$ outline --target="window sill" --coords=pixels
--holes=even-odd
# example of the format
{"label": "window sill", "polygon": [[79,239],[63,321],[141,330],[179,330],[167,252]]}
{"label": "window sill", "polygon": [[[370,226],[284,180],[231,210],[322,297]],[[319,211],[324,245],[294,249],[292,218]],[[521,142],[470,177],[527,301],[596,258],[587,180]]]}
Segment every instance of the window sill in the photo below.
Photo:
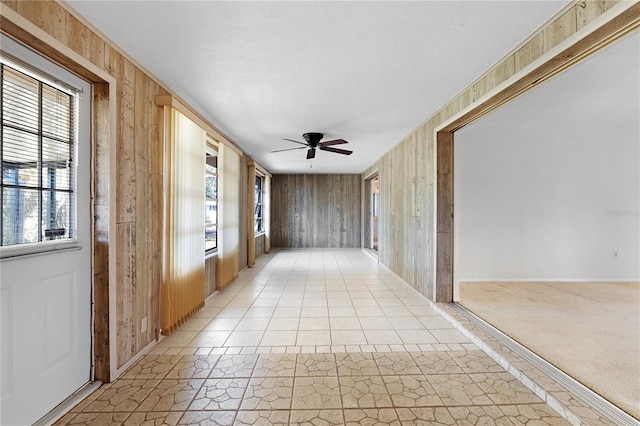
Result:
{"label": "window sill", "polygon": [[266,233],[265,231],[260,231],[262,232],[255,233],[254,236],[254,237],[258,238],[257,237],[267,234]]}
{"label": "window sill", "polygon": [[82,245],[76,240],[69,240],[67,241],[56,241],[33,243],[22,244],[11,246],[4,246],[0,248],[0,259],[4,260],[8,260],[30,256],[53,254],[65,251],[78,250],[82,250]]}
{"label": "window sill", "polygon": [[217,256],[218,250],[217,252],[217,248],[210,251],[205,252],[205,260],[206,260],[215,256]]}

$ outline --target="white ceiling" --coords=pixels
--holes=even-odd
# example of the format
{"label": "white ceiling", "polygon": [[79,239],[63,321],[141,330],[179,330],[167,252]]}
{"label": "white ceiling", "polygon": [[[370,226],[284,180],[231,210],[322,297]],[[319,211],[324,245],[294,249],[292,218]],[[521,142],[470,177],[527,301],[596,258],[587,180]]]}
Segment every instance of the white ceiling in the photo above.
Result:
{"label": "white ceiling", "polygon": [[[302,2],[184,1],[73,1],[68,3],[111,40],[190,104],[272,173],[361,173],[438,109],[557,12],[566,2],[546,1],[478,1],[348,2],[306,1]],[[311,166],[304,149],[273,154],[269,151],[297,146],[281,138],[301,139],[304,132],[323,132],[326,139],[343,138],[350,143],[339,147],[355,151],[350,157],[319,151]]]}

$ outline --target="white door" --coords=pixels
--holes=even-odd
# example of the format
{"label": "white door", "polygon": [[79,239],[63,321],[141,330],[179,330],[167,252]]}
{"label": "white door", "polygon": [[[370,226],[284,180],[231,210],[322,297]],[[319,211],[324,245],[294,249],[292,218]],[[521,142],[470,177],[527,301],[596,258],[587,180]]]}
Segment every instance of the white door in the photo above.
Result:
{"label": "white door", "polygon": [[91,103],[91,88],[89,84],[3,35],[0,44],[2,51],[2,244],[0,248],[1,390],[0,425],[30,425],[46,414],[91,379],[92,346],[91,299],[91,256],[92,250],[90,197],[91,177],[90,107]]}

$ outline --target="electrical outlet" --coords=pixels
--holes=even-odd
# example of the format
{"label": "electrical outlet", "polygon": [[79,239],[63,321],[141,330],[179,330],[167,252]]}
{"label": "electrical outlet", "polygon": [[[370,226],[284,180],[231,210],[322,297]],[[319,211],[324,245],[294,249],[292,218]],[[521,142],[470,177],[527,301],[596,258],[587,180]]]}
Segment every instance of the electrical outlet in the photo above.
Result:
{"label": "electrical outlet", "polygon": [[614,249],[613,253],[613,257],[616,258],[618,257],[618,251],[615,251]]}
{"label": "electrical outlet", "polygon": [[147,317],[144,317],[141,321],[141,333],[143,333],[147,331]]}

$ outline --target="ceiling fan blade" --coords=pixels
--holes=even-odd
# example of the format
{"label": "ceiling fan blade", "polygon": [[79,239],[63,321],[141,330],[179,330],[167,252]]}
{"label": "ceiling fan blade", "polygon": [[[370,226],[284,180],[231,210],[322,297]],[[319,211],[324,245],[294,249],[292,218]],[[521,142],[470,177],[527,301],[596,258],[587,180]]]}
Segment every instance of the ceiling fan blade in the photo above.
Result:
{"label": "ceiling fan blade", "polygon": [[315,158],[316,150],[315,148],[310,148],[308,151],[306,159],[311,159]]}
{"label": "ceiling fan blade", "polygon": [[334,145],[345,144],[349,143],[345,140],[343,139],[336,139],[334,140],[333,140],[322,142],[318,145],[323,146],[329,146]]}
{"label": "ceiling fan blade", "polygon": [[306,146],[304,147],[300,147],[277,150],[271,151],[269,152],[272,153],[287,151],[294,150],[305,149],[306,147]]}
{"label": "ceiling fan blade", "polygon": [[325,151],[327,151],[341,154],[345,155],[349,155],[353,153],[353,151],[346,150],[335,148],[321,146],[319,149]]}
{"label": "ceiling fan blade", "polygon": [[284,140],[296,143],[307,146],[309,145],[306,143],[294,140],[285,138],[282,139]]}

